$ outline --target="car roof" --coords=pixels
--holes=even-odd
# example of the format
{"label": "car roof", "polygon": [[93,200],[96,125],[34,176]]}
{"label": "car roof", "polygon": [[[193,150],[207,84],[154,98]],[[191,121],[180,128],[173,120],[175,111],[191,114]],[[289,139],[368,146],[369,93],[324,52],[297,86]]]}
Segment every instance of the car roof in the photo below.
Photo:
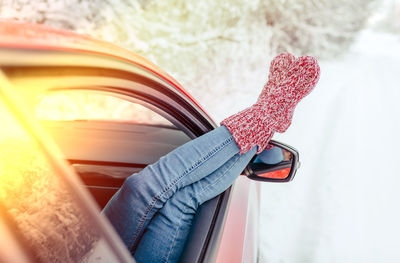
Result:
{"label": "car roof", "polygon": [[69,31],[61,30],[41,25],[11,20],[0,19],[0,47],[8,48],[27,49],[50,50],[81,51],[98,54],[103,54],[133,63],[145,68],[171,83],[175,87],[180,90],[189,98],[207,115],[208,115],[200,105],[174,78],[154,64],[137,54],[107,42],[94,39],[88,36],[82,35]]}

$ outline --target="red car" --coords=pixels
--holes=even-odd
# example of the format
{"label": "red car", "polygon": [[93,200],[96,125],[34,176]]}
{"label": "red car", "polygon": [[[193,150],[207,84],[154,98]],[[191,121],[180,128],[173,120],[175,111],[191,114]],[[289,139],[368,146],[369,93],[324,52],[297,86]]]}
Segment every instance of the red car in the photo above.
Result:
{"label": "red car", "polygon": [[[176,80],[142,57],[113,45],[75,34],[30,24],[1,21],[0,26],[0,113],[2,124],[0,135],[0,262],[87,262],[133,262],[132,258],[107,220],[100,211],[128,176],[140,170],[175,148],[217,127],[215,123]],[[298,152],[287,145],[272,141],[275,146],[281,148],[285,159],[275,164],[251,162],[235,184],[222,194],[201,206],[197,214],[181,260],[183,262],[256,262],[258,254],[259,181],[287,182],[292,179],[298,166]]]}

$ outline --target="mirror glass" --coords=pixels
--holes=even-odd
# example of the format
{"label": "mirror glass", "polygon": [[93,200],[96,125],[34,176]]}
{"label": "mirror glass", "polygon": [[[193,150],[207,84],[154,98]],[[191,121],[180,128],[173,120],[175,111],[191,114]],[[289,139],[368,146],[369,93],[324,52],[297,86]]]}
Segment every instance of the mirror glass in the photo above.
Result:
{"label": "mirror glass", "polygon": [[286,179],[290,174],[291,169],[293,160],[293,153],[287,150],[280,147],[271,145],[271,147],[265,150],[256,156],[255,160],[252,162],[250,166],[253,172],[258,177],[273,179]]}

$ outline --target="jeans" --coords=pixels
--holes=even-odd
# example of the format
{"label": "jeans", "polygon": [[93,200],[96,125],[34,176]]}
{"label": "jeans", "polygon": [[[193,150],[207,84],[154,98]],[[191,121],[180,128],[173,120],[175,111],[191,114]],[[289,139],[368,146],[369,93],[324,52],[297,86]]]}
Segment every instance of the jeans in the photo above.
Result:
{"label": "jeans", "polygon": [[253,157],[257,151],[256,147],[243,154],[239,154],[240,150],[227,128],[222,126],[210,132],[177,148],[163,157],[156,163],[148,166],[138,173],[128,177],[121,188],[108,203],[103,212],[108,218],[130,251],[134,254],[134,258],[139,262],[177,262],[181,254],[194,217],[199,205],[213,198],[223,192],[233,183]]}

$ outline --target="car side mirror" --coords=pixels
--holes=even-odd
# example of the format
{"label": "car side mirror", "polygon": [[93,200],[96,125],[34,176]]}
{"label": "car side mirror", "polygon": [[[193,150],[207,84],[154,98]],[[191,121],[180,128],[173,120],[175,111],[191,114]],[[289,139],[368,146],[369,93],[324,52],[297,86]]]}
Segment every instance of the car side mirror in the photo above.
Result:
{"label": "car side mirror", "polygon": [[268,143],[272,146],[270,148],[265,150],[259,154],[254,157],[245,170],[246,176],[250,179],[259,181],[276,182],[287,182],[291,181],[294,177],[297,170],[300,166],[299,157],[298,151],[292,147],[288,145],[272,140]]}

